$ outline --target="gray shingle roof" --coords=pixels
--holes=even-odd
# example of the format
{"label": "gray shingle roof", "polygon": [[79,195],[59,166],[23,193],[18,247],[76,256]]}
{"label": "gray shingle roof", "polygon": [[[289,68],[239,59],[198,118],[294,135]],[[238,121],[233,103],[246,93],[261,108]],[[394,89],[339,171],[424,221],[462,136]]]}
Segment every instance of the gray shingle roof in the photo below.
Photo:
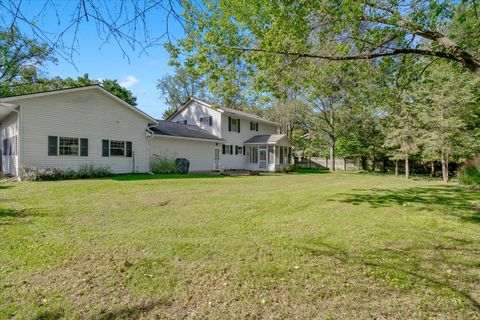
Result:
{"label": "gray shingle roof", "polygon": [[286,136],[285,134],[273,134],[271,135],[257,135],[245,141],[244,144],[274,144]]}
{"label": "gray shingle roof", "polygon": [[171,136],[200,139],[223,141],[222,139],[195,125],[184,124],[166,121],[158,120],[158,125],[149,128],[155,135]]}

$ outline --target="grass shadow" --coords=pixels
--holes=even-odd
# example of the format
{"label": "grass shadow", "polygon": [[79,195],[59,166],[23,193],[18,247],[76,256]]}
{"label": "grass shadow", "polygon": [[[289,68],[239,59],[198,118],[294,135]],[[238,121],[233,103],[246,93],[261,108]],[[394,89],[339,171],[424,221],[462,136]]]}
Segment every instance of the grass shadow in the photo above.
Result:
{"label": "grass shadow", "polygon": [[[458,278],[449,279],[448,273],[451,269],[455,269],[453,264],[446,260],[444,254],[433,255],[423,258],[423,262],[414,269],[407,263],[405,257],[419,257],[418,251],[441,252],[452,250],[458,252],[472,255],[476,254],[477,250],[464,245],[459,245],[454,247],[436,246],[423,247],[421,246],[402,249],[397,248],[393,249],[384,248],[363,253],[355,252],[350,252],[334,244],[316,241],[314,240],[296,246],[297,249],[305,252],[315,257],[322,256],[329,259],[334,258],[346,264],[351,264],[362,265],[379,272],[377,276],[383,282],[385,278],[385,273],[397,274],[401,278],[408,278],[411,285],[417,285],[426,286],[431,289],[442,288],[453,292],[470,306],[475,311],[480,312],[480,303],[475,297]],[[446,270],[439,270],[435,273],[422,265],[428,264],[438,265],[447,264]],[[455,263],[458,268],[458,261]]]}
{"label": "grass shadow", "polygon": [[24,217],[25,215],[25,211],[23,210],[8,209],[4,208],[0,208],[0,219],[5,218],[15,218]]}
{"label": "grass shadow", "polygon": [[413,187],[405,189],[383,189],[377,188],[365,190],[360,190],[356,193],[343,194],[344,198],[340,200],[337,199],[332,201],[338,201],[355,205],[367,204],[374,208],[397,206],[407,206],[413,204],[421,205],[425,210],[436,210],[440,209],[446,212],[459,216],[463,219],[470,222],[480,223],[480,208],[478,203],[480,202],[480,193],[474,192],[467,189],[455,186],[431,186],[427,187]]}
{"label": "grass shadow", "polygon": [[102,313],[97,316],[92,317],[92,319],[103,320],[126,319],[136,319],[147,314],[151,311],[157,306],[161,305],[165,305],[165,303],[159,302],[145,302],[147,303],[142,303],[134,305],[120,307],[120,308],[109,311]]}

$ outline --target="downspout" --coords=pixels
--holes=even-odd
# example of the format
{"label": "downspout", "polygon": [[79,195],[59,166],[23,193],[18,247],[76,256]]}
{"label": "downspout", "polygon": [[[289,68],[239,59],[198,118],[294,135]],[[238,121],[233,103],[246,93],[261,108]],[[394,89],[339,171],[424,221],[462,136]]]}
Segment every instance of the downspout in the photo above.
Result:
{"label": "downspout", "polygon": [[6,107],[8,109],[16,113],[17,113],[17,153],[18,151],[17,158],[17,165],[16,169],[17,177],[21,180],[19,173],[19,168],[21,156],[21,145],[22,147],[21,140],[21,135],[20,133],[21,129],[20,124],[21,126],[21,114],[20,110],[15,110],[21,106],[17,104],[13,104],[5,103],[0,102],[0,106]]}
{"label": "downspout", "polygon": [[150,160],[149,149],[149,140],[153,138],[154,134],[153,131],[150,130],[150,126],[149,128],[148,125],[146,130],[150,135],[151,136],[147,136],[146,142],[146,157],[148,165],[148,169],[147,173],[153,175],[153,172],[151,172]]}

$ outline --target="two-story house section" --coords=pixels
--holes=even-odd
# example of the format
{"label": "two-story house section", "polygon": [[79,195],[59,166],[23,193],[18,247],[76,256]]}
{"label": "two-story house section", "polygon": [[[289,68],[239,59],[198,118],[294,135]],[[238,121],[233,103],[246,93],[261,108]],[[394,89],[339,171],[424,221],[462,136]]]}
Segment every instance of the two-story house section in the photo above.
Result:
{"label": "two-story house section", "polygon": [[278,125],[274,122],[265,119],[256,115],[222,106],[217,106],[198,99],[191,99],[166,120],[173,122],[190,125],[195,125],[223,140],[222,144],[215,146],[213,150],[214,162],[214,169],[224,168],[229,169],[242,169],[268,171],[277,171],[291,162],[293,142],[285,135],[278,133]]}

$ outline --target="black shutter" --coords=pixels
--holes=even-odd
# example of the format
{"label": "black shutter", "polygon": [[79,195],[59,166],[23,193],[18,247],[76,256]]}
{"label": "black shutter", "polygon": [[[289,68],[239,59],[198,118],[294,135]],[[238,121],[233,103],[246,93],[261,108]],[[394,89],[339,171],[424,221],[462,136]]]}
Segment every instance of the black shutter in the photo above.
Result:
{"label": "black shutter", "polygon": [[209,126],[212,126],[213,123],[212,116],[209,116]]}
{"label": "black shutter", "polygon": [[109,144],[109,140],[102,140],[102,156],[105,157],[109,157],[110,155]]}
{"label": "black shutter", "polygon": [[255,130],[258,131],[258,123],[255,123]]}
{"label": "black shutter", "polygon": [[245,153],[246,149],[245,151],[245,146],[243,146],[243,155],[247,154]]}
{"label": "black shutter", "polygon": [[237,119],[237,132],[240,133],[240,119]]}
{"label": "black shutter", "polygon": [[56,136],[48,136],[48,155],[51,156],[57,156],[58,154],[58,137]]}
{"label": "black shutter", "polygon": [[230,153],[232,156],[233,152],[233,145],[230,145]]}
{"label": "black shutter", "polygon": [[126,157],[132,157],[132,143],[131,141],[127,141],[126,144]]}
{"label": "black shutter", "polygon": [[238,147],[236,144],[235,149],[235,154],[238,155]]}
{"label": "black shutter", "polygon": [[224,144],[223,146],[222,144],[222,153],[225,154],[226,152],[226,150],[224,149],[226,149]]}
{"label": "black shutter", "polygon": [[88,156],[88,139],[86,138],[81,138],[80,141],[80,156]]}
{"label": "black shutter", "polygon": [[231,129],[231,117],[228,117],[228,130],[230,133]]}

